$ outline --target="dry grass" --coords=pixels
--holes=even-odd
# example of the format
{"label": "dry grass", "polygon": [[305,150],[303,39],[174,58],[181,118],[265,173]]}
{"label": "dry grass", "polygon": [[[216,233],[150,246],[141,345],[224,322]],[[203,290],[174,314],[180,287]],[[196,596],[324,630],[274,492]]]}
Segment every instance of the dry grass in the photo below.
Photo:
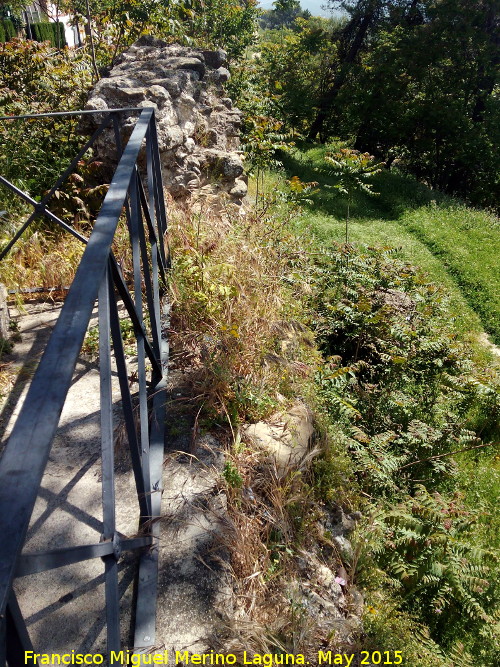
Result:
{"label": "dry grass", "polygon": [[70,285],[84,250],[84,245],[72,236],[38,230],[33,232],[27,232],[17,243],[6,258],[2,262],[1,281],[10,289],[19,289],[36,287],[53,288],[58,288]]}
{"label": "dry grass", "polygon": [[237,424],[264,418],[296,396],[308,393],[319,360],[311,331],[306,327],[306,298],[310,291],[310,255],[307,240],[292,233],[293,207],[276,204],[243,215],[231,209],[220,209],[207,202],[197,210],[170,206],[169,242],[173,259],[171,283],[173,358],[178,368],[184,368],[191,387],[189,392],[202,425],[226,424],[228,441],[226,485],[231,528],[219,537],[231,555],[231,567],[237,592],[237,613],[220,649],[242,657],[243,651],[259,653],[304,653],[314,665],[318,649],[333,642],[323,621],[306,612],[301,591],[294,593],[297,583],[305,578],[298,561],[327,563],[333,572],[343,565],[335,547],[323,528],[323,509],[317,496],[311,459],[319,452],[313,452],[301,469],[280,470],[272,457],[241,444]]}
{"label": "dry grass", "polygon": [[296,237],[289,231],[290,219],[284,209],[282,217],[249,213],[243,216],[233,210],[217,210],[208,204],[199,212],[171,207],[169,239],[174,263],[171,287],[172,301],[172,337],[175,358],[179,364],[196,370],[194,393],[204,405],[205,414],[228,417],[232,420],[257,418],[271,411],[276,405],[278,395],[292,396],[294,378],[310,375],[315,365],[307,330],[299,325],[295,335],[276,325],[302,318],[303,294],[308,291],[307,257]]}
{"label": "dry grass", "polygon": [[231,566],[236,588],[236,613],[220,648],[242,658],[243,653],[301,653],[314,665],[319,650],[328,645],[331,650],[335,642],[330,628],[325,630],[324,620],[320,618],[304,604],[302,582],[328,600],[329,592],[304,574],[304,562],[314,569],[314,564],[323,564],[335,572],[343,567],[342,561],[324,529],[324,511],[321,503],[315,498],[311,460],[319,451],[313,452],[300,468],[278,469],[273,457],[263,452],[242,446],[228,456],[232,467],[237,470],[241,478],[241,484],[225,486],[232,529],[224,537],[231,556]]}

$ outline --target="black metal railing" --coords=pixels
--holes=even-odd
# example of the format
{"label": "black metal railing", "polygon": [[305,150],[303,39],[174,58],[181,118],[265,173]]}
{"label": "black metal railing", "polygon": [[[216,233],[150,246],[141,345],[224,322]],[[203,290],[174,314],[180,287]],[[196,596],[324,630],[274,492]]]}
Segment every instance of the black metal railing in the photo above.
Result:
{"label": "black metal railing", "polygon": [[[42,216],[59,225],[86,245],[73,281],[0,461],[0,667],[7,663],[12,667],[25,664],[25,651],[34,650],[13,587],[15,578],[97,558],[104,560],[107,645],[108,655],[121,649],[118,577],[118,562],[122,551],[140,550],[135,613],[134,649],[138,652],[154,645],[158,570],[158,546],[165,422],[165,392],[168,346],[165,336],[166,307],[163,294],[168,264],[164,244],[167,222],[158,149],[154,108],[71,112],[44,116],[99,114],[103,119],[96,131],[47,194],[38,202],[1,176],[0,183],[33,207],[33,212],[0,253],[1,261],[32,222]],[[96,300],[98,305],[102,482],[102,537],[100,542],[32,554],[23,554],[23,546],[53,441]],[[89,239],[49,210],[51,199],[98,137],[109,128],[115,138],[118,164]],[[112,350],[114,355],[121,395],[121,406],[130,452],[140,514],[138,537],[128,538],[117,532],[115,520],[114,422],[112,396]],[[138,407],[131,393],[119,317],[120,299],[132,322],[137,346]],[[134,289],[129,288],[112,253],[112,246],[119,221],[125,215],[130,239]],[[120,113],[138,111],[138,119],[125,148],[121,144],[119,124]],[[16,118],[40,118],[29,115]]]}

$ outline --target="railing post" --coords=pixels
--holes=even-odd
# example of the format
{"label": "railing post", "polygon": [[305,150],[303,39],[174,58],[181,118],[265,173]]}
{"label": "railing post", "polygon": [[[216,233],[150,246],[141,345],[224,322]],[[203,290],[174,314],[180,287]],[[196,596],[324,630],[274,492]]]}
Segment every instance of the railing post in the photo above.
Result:
{"label": "railing post", "polygon": [[19,607],[17,599],[13,590],[11,590],[7,607],[6,612],[5,635],[6,633],[6,656],[9,667],[25,667],[26,663],[25,656],[25,651],[32,651],[33,649],[26,626]]}
{"label": "railing post", "polygon": [[[103,524],[102,540],[114,542],[116,530],[115,519],[114,443],[113,420],[112,383],[110,327],[110,296],[109,289],[110,271],[108,265],[100,286],[98,299],[99,345],[101,445],[102,455],[102,490]],[[111,553],[103,558],[105,566],[105,589],[108,657],[114,651],[118,651],[120,646],[119,606],[118,583],[118,563],[116,553]]]}

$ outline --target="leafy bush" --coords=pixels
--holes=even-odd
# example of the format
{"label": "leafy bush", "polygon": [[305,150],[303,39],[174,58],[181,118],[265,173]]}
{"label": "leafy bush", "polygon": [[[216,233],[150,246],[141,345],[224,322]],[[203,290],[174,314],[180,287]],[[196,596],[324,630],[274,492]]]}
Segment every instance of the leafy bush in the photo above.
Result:
{"label": "leafy bush", "polygon": [[[40,113],[81,108],[91,82],[90,67],[86,56],[73,56],[68,53],[52,53],[52,47],[45,43],[15,39],[5,44],[0,53],[0,115],[19,115],[29,113]],[[38,120],[4,121],[0,124],[0,173],[10,180],[17,182],[33,196],[40,196],[53,182],[62,169],[61,165],[66,157],[73,156],[80,141],[75,132],[77,119],[52,118]],[[2,202],[5,195],[2,189]]]}
{"label": "leafy bush", "polygon": [[0,19],[0,43],[7,42],[11,39],[16,37],[17,33],[16,29],[12,21],[7,18],[3,18],[5,19]]}
{"label": "leafy bush", "polygon": [[180,4],[172,9],[174,15],[178,20],[175,31],[178,37],[183,37],[189,41],[194,41],[197,45],[207,48],[222,48],[226,50],[230,60],[240,58],[248,46],[255,41],[255,30],[258,11],[257,2],[250,1],[242,3],[231,0],[193,0],[190,4],[188,10]]}
{"label": "leafy bush", "polygon": [[30,24],[30,32],[33,39],[39,42],[49,41],[52,47],[61,48],[68,45],[67,44],[65,36],[64,24],[61,22],[41,22],[34,24]]}
{"label": "leafy bush", "polygon": [[[456,453],[489,447],[498,437],[500,390],[493,377],[473,364],[467,347],[456,339],[447,326],[447,301],[443,291],[389,248],[356,250],[350,245],[326,251],[319,257],[313,299],[313,324],[326,361],[317,373],[318,392],[331,422],[336,424],[355,466],[358,485],[370,501],[367,510],[372,522],[362,527],[358,543],[368,562],[357,561],[358,576],[367,588],[387,587],[400,610],[428,628],[429,651],[446,651],[451,663],[460,652],[457,639],[467,640],[467,650],[495,661],[495,607],[498,560],[494,546],[475,540],[480,513],[464,503],[457,481]],[[384,573],[375,583],[374,572]]]}
{"label": "leafy bush", "polygon": [[[395,493],[412,488],[412,479],[420,479],[431,485],[442,483],[443,477],[454,472],[448,453],[477,445],[480,441],[470,427],[477,426],[477,411],[491,414],[480,428],[493,437],[492,429],[500,409],[499,389],[478,380],[466,350],[443,325],[446,301],[441,290],[418,272],[416,268],[392,256],[392,250],[368,250],[358,254],[340,246],[338,252],[327,252],[318,269],[315,326],[320,343],[329,359],[318,375],[320,389],[331,418],[344,424],[348,445],[363,477],[363,486],[371,493]],[[347,252],[350,257],[348,266],[342,259]]]}
{"label": "leafy bush", "polygon": [[392,585],[401,591],[410,606],[416,610],[426,609],[428,622],[435,636],[441,639],[449,634],[448,627],[453,618],[453,625],[474,623],[480,621],[490,624],[494,621],[487,611],[494,596],[495,583],[485,561],[494,555],[474,546],[472,536],[476,518],[462,503],[457,493],[450,500],[438,493],[430,494],[423,485],[418,485],[414,495],[388,512],[381,512],[376,520],[383,537],[376,553],[377,559],[392,580]]}

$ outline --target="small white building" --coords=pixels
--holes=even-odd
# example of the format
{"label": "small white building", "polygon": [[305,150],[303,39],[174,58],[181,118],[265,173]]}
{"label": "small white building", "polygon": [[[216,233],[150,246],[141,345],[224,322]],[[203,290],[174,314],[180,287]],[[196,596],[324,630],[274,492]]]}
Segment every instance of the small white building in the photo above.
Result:
{"label": "small white building", "polygon": [[58,9],[57,5],[45,0],[37,0],[26,7],[23,13],[26,23],[29,24],[46,21],[55,22],[59,21],[64,24],[66,42],[68,46],[72,48],[82,46],[85,40],[85,33],[82,27],[70,25],[72,19],[71,15],[62,12]]}

